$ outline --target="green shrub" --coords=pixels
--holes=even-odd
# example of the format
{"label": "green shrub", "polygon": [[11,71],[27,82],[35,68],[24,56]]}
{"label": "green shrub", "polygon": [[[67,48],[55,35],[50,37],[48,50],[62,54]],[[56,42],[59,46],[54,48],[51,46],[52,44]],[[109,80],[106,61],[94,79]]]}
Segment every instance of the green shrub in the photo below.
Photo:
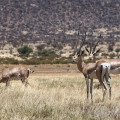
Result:
{"label": "green shrub", "polygon": [[61,58],[53,61],[53,64],[62,64],[73,63],[72,60],[73,59],[62,57]]}
{"label": "green shrub", "polygon": [[45,56],[56,55],[56,52],[52,50],[41,50],[43,51],[39,51],[38,54],[40,56]]}
{"label": "green shrub", "polygon": [[19,52],[20,56],[23,56],[28,57],[31,52],[33,52],[33,49],[32,48],[27,46],[26,44],[25,46],[24,46],[20,48],[18,48],[18,54]]}
{"label": "green shrub", "polygon": [[37,48],[38,50],[42,50],[46,47],[45,46],[43,43],[42,45],[38,45]]}
{"label": "green shrub", "polygon": [[118,59],[119,57],[120,48],[116,48],[115,50],[117,54]]}
{"label": "green shrub", "polygon": [[58,58],[58,55],[57,57],[51,56],[49,56],[45,57],[47,56],[43,56],[39,58],[32,58],[28,60],[29,59],[25,59],[22,61],[17,60],[13,58],[0,58],[0,64],[24,64],[31,65],[46,64],[62,64],[73,63],[71,58],[68,58],[64,57]]}
{"label": "green shrub", "polygon": [[21,62],[13,58],[0,58],[0,64],[19,64]]}
{"label": "green shrub", "polygon": [[115,53],[112,53],[108,56],[112,59],[115,57]]}
{"label": "green shrub", "polygon": [[107,58],[108,55],[109,57],[109,54],[107,53],[103,53],[100,55],[105,57],[103,58]]}

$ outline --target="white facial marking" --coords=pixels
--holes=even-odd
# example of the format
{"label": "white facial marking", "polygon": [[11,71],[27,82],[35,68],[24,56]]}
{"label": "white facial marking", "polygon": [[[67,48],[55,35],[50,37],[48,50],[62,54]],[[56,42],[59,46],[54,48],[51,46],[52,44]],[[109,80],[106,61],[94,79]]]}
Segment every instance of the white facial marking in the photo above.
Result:
{"label": "white facial marking", "polygon": [[78,57],[77,53],[73,56],[72,61],[75,62],[78,58]]}

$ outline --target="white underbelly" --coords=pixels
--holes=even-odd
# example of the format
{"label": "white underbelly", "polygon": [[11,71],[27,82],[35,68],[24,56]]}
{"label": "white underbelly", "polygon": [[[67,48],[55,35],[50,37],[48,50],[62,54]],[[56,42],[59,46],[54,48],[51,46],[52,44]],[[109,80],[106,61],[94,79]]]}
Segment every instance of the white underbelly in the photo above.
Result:
{"label": "white underbelly", "polygon": [[110,73],[115,74],[120,74],[120,67],[117,68],[112,70],[111,69]]}
{"label": "white underbelly", "polygon": [[90,74],[89,75],[89,79],[97,79],[96,72],[96,70],[95,70]]}

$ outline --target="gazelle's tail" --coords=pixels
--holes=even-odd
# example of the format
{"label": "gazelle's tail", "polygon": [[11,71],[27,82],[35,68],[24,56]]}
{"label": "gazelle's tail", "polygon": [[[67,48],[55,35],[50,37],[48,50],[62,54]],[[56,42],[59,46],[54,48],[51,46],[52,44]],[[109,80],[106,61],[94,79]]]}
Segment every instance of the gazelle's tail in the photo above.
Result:
{"label": "gazelle's tail", "polygon": [[110,63],[102,63],[101,66],[102,70],[101,68],[102,75],[101,73],[101,79],[104,83],[104,77],[107,76],[105,77],[110,78],[110,70],[111,68]]}
{"label": "gazelle's tail", "polygon": [[[110,71],[111,67],[109,63],[102,63],[101,66],[101,81],[105,82],[104,81],[105,76],[107,79],[110,78],[111,78],[110,75]],[[96,85],[93,87],[98,89],[101,88],[101,84],[97,84],[99,85]]]}

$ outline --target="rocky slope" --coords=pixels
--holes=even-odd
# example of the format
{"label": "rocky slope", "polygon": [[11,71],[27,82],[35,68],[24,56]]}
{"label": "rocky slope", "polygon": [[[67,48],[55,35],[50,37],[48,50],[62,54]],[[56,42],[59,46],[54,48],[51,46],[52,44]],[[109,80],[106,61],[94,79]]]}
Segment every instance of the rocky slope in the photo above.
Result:
{"label": "rocky slope", "polygon": [[38,45],[39,43],[40,45],[39,41],[43,41],[47,44],[51,43],[52,40],[56,41],[54,40],[70,43],[75,40],[76,31],[80,30],[80,33],[83,33],[84,31],[95,32],[95,36],[101,33],[106,37],[106,41],[109,38],[115,38],[118,40],[120,36],[120,0],[66,0],[14,0],[0,0],[0,38],[1,48],[2,50],[7,43],[12,44],[14,47],[24,45],[22,44],[27,44],[31,43],[35,44],[38,40]]}

